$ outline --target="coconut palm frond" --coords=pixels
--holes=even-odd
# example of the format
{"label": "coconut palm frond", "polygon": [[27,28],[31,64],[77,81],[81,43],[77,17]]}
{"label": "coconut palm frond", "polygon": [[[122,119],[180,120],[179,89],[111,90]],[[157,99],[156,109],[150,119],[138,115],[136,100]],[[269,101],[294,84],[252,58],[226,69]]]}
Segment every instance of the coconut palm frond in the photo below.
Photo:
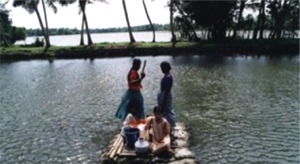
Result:
{"label": "coconut palm frond", "polygon": [[5,7],[8,2],[8,0],[6,2],[2,3],[0,3],[0,9],[5,8]]}
{"label": "coconut palm frond", "polygon": [[22,7],[31,14],[35,12],[34,11],[37,6],[39,2],[39,0],[14,0],[13,2],[13,6],[16,7]]}
{"label": "coconut palm frond", "polygon": [[59,4],[63,5],[61,6],[66,6],[70,4],[72,4],[77,0],[58,0]]}
{"label": "coconut palm frond", "polygon": [[13,2],[13,6],[15,7],[19,7],[22,6],[20,7],[25,6],[26,2],[25,0],[14,0]]}
{"label": "coconut palm frond", "polygon": [[103,3],[109,4],[106,0],[96,0]]}
{"label": "coconut palm frond", "polygon": [[54,3],[57,1],[55,0],[46,0],[46,3],[50,9],[51,8],[54,12],[55,13],[57,13],[57,8]]}

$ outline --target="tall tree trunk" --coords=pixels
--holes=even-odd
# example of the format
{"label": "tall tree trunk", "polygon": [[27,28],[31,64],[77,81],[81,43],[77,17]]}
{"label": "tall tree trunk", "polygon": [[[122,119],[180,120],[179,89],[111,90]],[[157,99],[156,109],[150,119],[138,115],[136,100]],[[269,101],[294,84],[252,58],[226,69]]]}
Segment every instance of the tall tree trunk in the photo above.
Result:
{"label": "tall tree trunk", "polygon": [[88,36],[88,45],[92,45],[93,44],[90,33],[88,25],[87,18],[84,10],[83,12],[84,20],[86,28],[87,38]]}
{"label": "tall tree trunk", "polygon": [[200,38],[204,39],[205,41],[205,30],[201,30]]}
{"label": "tall tree trunk", "polygon": [[135,43],[135,40],[133,36],[129,20],[126,6],[125,0],[122,0],[123,6],[123,7],[125,14],[127,25],[129,33],[130,40],[130,44]]}
{"label": "tall tree trunk", "polygon": [[184,13],[182,9],[180,8],[178,4],[175,4],[176,8],[178,9],[180,13],[183,17],[184,18],[186,23],[192,32],[193,34],[193,39],[196,40],[198,39],[197,33],[195,31],[192,25],[185,14]]}
{"label": "tall tree trunk", "polygon": [[249,29],[248,32],[247,38],[249,41],[250,37],[251,29]]}
{"label": "tall tree trunk", "polygon": [[80,9],[81,9],[83,16],[83,20],[85,24],[87,36],[88,38],[88,45],[92,45],[93,43],[91,38],[89,29],[86,15],[85,11],[85,7],[87,2],[87,0],[79,0]]}
{"label": "tall tree trunk", "polygon": [[145,0],[143,0],[143,4],[145,12],[151,27],[153,32],[153,38],[152,42],[155,42],[155,29],[153,25],[149,15],[148,12],[145,2]]}
{"label": "tall tree trunk", "polygon": [[288,13],[287,14],[287,10],[291,10],[287,7],[291,4],[288,4],[292,1],[290,0],[284,0],[283,4],[278,7],[279,13],[277,16],[276,20],[275,25],[276,38],[278,39],[282,38],[283,26],[285,22],[286,17]]}
{"label": "tall tree trunk", "polygon": [[261,17],[260,32],[259,38],[262,39],[263,39],[263,35],[265,23],[265,0],[262,0],[261,3],[261,13],[262,13]]}
{"label": "tall tree trunk", "polygon": [[245,30],[243,30],[242,34],[242,38],[244,41],[245,37]]}
{"label": "tall tree trunk", "polygon": [[40,15],[39,11],[37,7],[37,5],[35,5],[34,10],[37,15],[39,22],[39,23],[41,27],[42,32],[44,36],[44,39],[46,43],[46,45],[45,45],[47,49],[47,38],[44,26]]}
{"label": "tall tree trunk", "polygon": [[82,13],[82,19],[81,30],[80,41],[80,45],[84,45],[84,21],[85,23],[84,19],[84,15]]}
{"label": "tall tree trunk", "polygon": [[46,10],[44,0],[42,0],[42,5],[44,13],[45,25],[46,26],[45,28],[45,32],[46,38],[45,36],[46,48],[47,48],[51,46],[49,36],[48,23]]}
{"label": "tall tree trunk", "polygon": [[253,32],[253,34],[252,39],[255,40],[257,39],[257,35],[259,27],[260,27],[261,19],[261,11],[259,11],[259,14],[256,26]]}
{"label": "tall tree trunk", "polygon": [[175,45],[177,41],[177,39],[175,33],[173,18],[174,10],[174,0],[170,0],[170,24],[172,39],[171,37],[172,47],[175,47]]}
{"label": "tall tree trunk", "polygon": [[283,20],[280,19],[282,18],[279,18],[278,23],[275,24],[277,24],[275,30],[276,28],[275,32],[276,38],[279,39],[281,38],[282,32],[282,26]]}
{"label": "tall tree trunk", "polygon": [[275,39],[276,34],[276,30],[275,30],[271,31],[271,32],[269,36],[269,38],[274,39]]}
{"label": "tall tree trunk", "polygon": [[211,39],[212,25],[209,25],[208,29],[207,30],[207,40]]}
{"label": "tall tree trunk", "polygon": [[[231,31],[232,31],[232,29],[229,29],[227,33],[227,36],[226,36],[226,34],[225,34],[226,37],[230,37],[231,36]],[[225,32],[226,33],[226,32]]]}
{"label": "tall tree trunk", "polygon": [[243,11],[244,11],[246,0],[240,0],[241,5],[240,3],[240,9],[238,19],[238,21],[234,29],[233,36],[233,38],[236,38],[237,32],[237,31],[239,28],[242,16]]}

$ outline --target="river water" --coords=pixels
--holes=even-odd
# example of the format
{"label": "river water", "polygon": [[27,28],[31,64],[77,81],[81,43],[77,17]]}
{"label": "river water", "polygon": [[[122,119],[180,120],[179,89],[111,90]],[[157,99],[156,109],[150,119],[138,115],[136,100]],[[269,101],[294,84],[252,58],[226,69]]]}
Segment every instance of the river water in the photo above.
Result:
{"label": "river water", "polygon": [[[121,32],[117,33],[95,33],[91,34],[91,36],[93,43],[104,43],[125,42],[129,42],[129,36],[128,32]],[[50,36],[50,41],[52,45],[57,46],[78,46],[80,42],[80,36],[81,35],[78,34],[74,35],[62,35]],[[133,32],[134,37],[137,42],[152,42],[153,36],[152,32]],[[157,31],[155,34],[157,43],[158,42],[169,42],[171,39],[171,34],[170,32],[162,31]],[[17,41],[15,44],[19,45],[30,44],[34,43],[36,39],[36,38],[43,39],[42,35],[38,37],[36,36],[31,36],[33,37],[28,37],[24,40]],[[88,36],[84,35],[84,41],[86,45],[87,43],[87,37]]]}
{"label": "river water", "polygon": [[[92,33],[91,36],[93,43],[104,43],[125,42],[130,42],[129,36],[128,32],[119,32],[117,33]],[[79,34],[76,34],[72,35],[60,35],[50,36],[50,39],[51,45],[58,46],[78,46],[80,42],[80,36]],[[152,42],[153,37],[153,33],[148,31],[144,32],[133,32],[134,37],[137,42]],[[156,31],[155,34],[157,43],[158,42],[170,42],[171,40],[171,33],[168,31]],[[31,44],[35,42],[36,38],[38,38],[42,40],[44,38],[41,36],[30,36],[32,37],[27,37],[25,38],[27,39],[18,41],[14,44],[19,45]],[[236,34],[242,38],[249,38],[249,36],[252,36],[252,31],[248,32],[240,31]],[[198,38],[199,37],[203,39],[207,39],[206,32],[207,31],[197,31]],[[233,31],[227,31],[226,35],[229,37],[229,36],[233,35]],[[267,38],[270,32],[271,31],[265,31],[264,33],[264,37]],[[84,35],[84,41],[86,45],[87,43],[87,37],[88,36]],[[298,34],[296,38],[299,38],[300,34],[300,31],[297,31]],[[176,32],[177,37],[178,39],[180,35],[179,32]],[[283,32],[286,33],[288,32]]]}
{"label": "river water", "polygon": [[[162,76],[159,67],[160,61],[169,61],[173,67],[171,71],[174,77],[174,85],[172,90],[174,110],[178,121],[187,124],[191,131],[190,148],[202,163],[300,163],[299,143],[299,55],[294,56],[269,57],[265,56],[245,56],[241,55],[224,57],[194,56],[185,56],[141,57],[142,60],[147,60],[146,77],[143,82],[144,87],[142,91],[145,103],[145,112],[150,115],[156,103],[156,95],[159,89],[159,83]],[[0,163],[97,163],[99,155],[103,149],[107,147],[110,140],[120,130],[121,122],[114,116],[122,95],[126,89],[126,75],[131,65],[132,58],[120,58],[87,60],[79,59],[46,61],[48,60],[35,60],[8,62],[2,61],[0,65],[1,78],[0,83],[0,131]]]}

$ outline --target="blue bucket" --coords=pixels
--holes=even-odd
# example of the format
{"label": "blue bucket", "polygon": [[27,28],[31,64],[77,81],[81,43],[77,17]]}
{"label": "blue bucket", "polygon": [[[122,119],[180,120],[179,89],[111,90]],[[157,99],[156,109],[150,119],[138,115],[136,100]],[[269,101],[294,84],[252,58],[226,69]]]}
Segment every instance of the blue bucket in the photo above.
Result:
{"label": "blue bucket", "polygon": [[130,148],[134,148],[134,145],[136,141],[137,141],[139,137],[139,133],[140,133],[138,128],[132,128],[128,127],[124,129],[124,133],[126,141],[126,146]]}

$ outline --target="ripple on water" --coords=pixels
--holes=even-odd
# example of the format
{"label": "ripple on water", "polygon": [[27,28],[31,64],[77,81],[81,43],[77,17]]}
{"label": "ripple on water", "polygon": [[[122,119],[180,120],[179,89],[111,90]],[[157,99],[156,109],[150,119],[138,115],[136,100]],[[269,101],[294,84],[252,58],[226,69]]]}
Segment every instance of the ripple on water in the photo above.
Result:
{"label": "ripple on water", "polygon": [[[299,60],[271,59],[264,57],[251,58],[237,57],[227,57],[215,59],[205,56],[191,57],[187,56],[171,57],[144,57],[147,61],[147,75],[143,82],[144,89],[142,91],[144,98],[146,112],[150,113],[156,102],[156,97],[162,75],[158,64],[164,60],[169,61],[172,66],[172,73],[174,77],[173,96],[173,106],[178,121],[183,121],[191,127],[191,148],[202,163],[299,163],[299,84]],[[46,61],[38,60],[0,64],[1,70],[0,93],[0,125],[1,129],[0,142],[0,163],[97,163],[99,150],[105,148],[111,139],[120,129],[121,121],[113,117],[126,88],[126,74],[131,65],[132,58],[118,58],[116,59],[98,59],[93,61],[83,60],[56,60],[51,64]]]}

